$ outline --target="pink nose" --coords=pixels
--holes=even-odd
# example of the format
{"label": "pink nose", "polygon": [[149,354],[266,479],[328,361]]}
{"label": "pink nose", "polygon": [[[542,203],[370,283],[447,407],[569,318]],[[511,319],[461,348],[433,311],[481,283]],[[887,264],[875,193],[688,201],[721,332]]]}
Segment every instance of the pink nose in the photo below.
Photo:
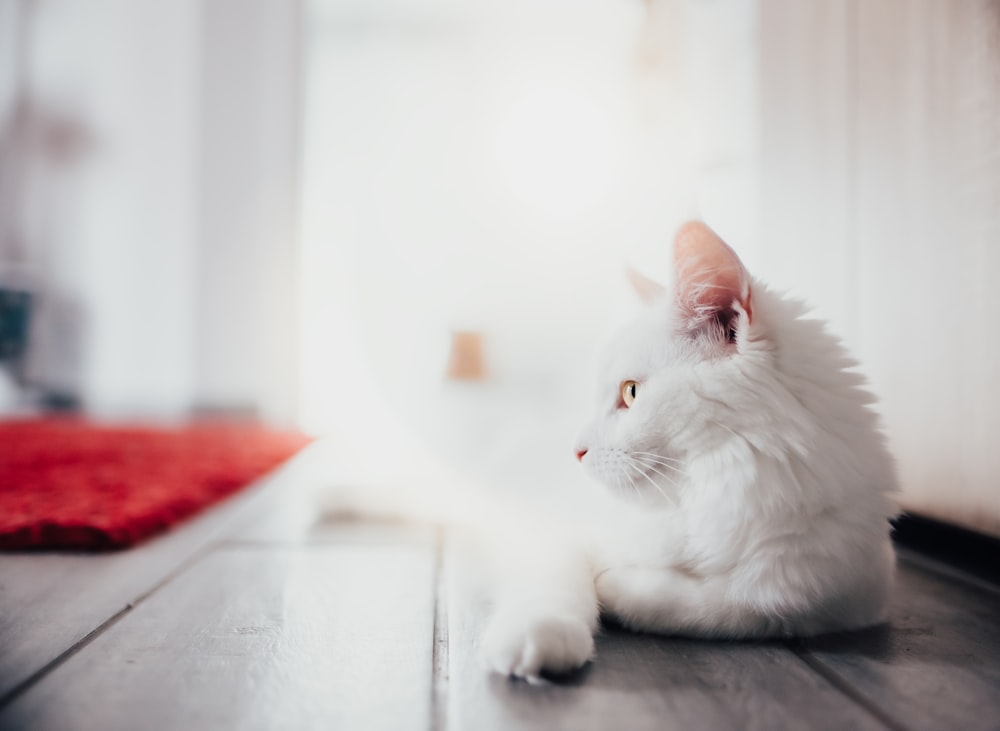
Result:
{"label": "pink nose", "polygon": [[582,461],[583,457],[586,455],[588,450],[584,449],[582,450],[577,450],[576,453],[576,458],[580,461]]}

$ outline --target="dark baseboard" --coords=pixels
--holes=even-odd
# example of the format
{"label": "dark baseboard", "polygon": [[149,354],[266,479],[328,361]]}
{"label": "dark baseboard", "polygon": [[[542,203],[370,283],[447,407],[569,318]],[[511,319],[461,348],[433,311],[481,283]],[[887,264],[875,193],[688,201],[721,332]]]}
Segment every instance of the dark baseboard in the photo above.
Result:
{"label": "dark baseboard", "polygon": [[899,545],[918,552],[1000,587],[1000,539],[919,515],[905,513],[894,521],[893,540]]}

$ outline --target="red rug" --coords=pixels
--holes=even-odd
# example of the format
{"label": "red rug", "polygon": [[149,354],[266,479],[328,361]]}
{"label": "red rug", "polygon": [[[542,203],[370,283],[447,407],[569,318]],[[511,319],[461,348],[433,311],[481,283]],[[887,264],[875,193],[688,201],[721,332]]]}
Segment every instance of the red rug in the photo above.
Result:
{"label": "red rug", "polygon": [[0,422],[0,550],[41,549],[101,550],[125,548],[164,530],[238,490],[286,460],[310,440],[299,433],[274,431],[258,425],[212,422],[173,429],[100,426],[77,420],[40,419]]}

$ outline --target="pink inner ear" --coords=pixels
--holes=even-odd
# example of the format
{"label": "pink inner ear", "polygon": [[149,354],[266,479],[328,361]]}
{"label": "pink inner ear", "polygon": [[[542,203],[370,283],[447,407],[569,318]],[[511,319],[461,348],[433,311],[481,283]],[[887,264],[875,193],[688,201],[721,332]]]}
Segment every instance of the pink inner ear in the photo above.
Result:
{"label": "pink inner ear", "polygon": [[736,303],[745,311],[749,322],[752,317],[751,307],[750,278],[738,256],[714,231],[700,221],[693,221],[682,226],[675,237],[674,254],[677,299],[680,306],[692,319],[700,321],[731,307]]}

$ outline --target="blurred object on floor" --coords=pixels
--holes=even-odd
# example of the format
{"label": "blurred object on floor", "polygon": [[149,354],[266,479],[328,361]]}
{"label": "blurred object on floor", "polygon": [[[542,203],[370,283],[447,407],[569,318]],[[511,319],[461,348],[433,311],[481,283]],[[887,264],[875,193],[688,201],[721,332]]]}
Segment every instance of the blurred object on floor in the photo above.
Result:
{"label": "blurred object on floor", "polygon": [[487,373],[484,359],[483,338],[482,333],[471,331],[457,331],[451,333],[451,348],[447,370],[447,378],[455,380],[480,380],[486,377]]}

